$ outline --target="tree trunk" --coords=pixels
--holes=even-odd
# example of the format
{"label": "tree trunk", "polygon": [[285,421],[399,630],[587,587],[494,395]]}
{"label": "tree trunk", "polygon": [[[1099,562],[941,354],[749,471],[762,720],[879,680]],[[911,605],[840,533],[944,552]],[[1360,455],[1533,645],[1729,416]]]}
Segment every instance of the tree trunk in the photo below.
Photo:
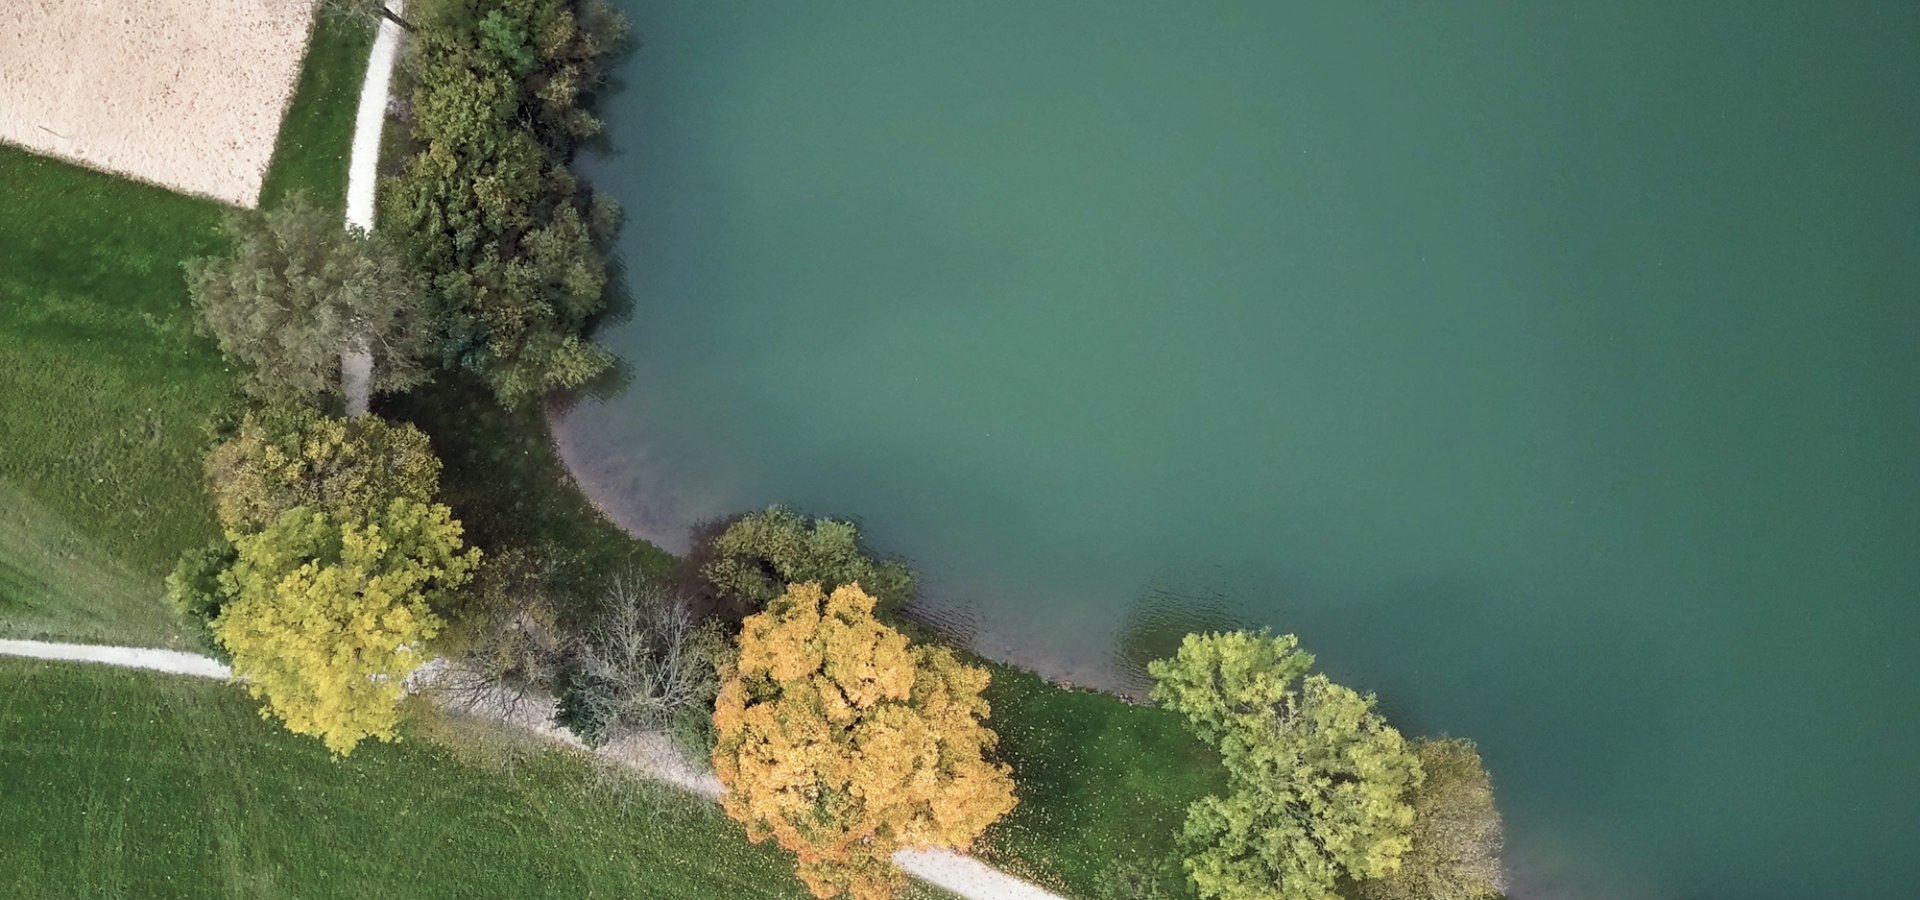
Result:
{"label": "tree trunk", "polygon": [[416,31],[415,26],[405,19],[396,14],[383,3],[379,7],[381,17],[393,23],[407,32],[412,33]]}
{"label": "tree trunk", "polygon": [[341,349],[341,385],[345,400],[346,415],[350,419],[357,419],[369,412],[373,358],[366,336],[361,333]]}

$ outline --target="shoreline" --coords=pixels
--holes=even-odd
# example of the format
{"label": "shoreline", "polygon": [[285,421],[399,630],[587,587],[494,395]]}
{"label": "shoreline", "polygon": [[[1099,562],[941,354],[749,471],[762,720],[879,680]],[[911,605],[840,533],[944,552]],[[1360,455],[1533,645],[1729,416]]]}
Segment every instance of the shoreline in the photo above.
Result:
{"label": "shoreline", "polygon": [[[1123,669],[1071,665],[1020,649],[1014,640],[983,638],[980,616],[964,601],[940,602],[937,584],[929,591],[924,584],[920,595],[902,614],[927,636],[995,665],[1026,672],[1057,688],[1108,695],[1134,706],[1147,707],[1145,672],[1133,673]],[[604,495],[612,490],[582,478],[578,466],[584,452],[577,442],[570,440],[560,419],[575,407],[571,402],[548,403],[542,412],[544,426],[569,488],[577,492],[600,518],[633,540],[644,542],[678,559],[691,550],[690,532],[700,523],[678,524],[668,514],[638,522],[611,507]],[[746,512],[777,500],[733,511]]]}

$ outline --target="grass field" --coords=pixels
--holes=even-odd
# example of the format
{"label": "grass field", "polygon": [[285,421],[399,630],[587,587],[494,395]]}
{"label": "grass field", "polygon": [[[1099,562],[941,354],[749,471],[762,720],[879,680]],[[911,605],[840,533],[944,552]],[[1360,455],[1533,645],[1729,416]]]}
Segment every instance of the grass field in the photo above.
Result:
{"label": "grass field", "polygon": [[987,692],[1002,759],[1012,767],[1021,804],[986,834],[978,853],[996,865],[1074,897],[1100,898],[1101,875],[1125,866],[1158,873],[1163,897],[1192,896],[1181,872],[1175,842],[1190,802],[1225,785],[1218,753],[1187,733],[1179,716],[1168,711],[1132,705],[1112,695],[1055,687],[1029,672],[993,664],[993,681]]}
{"label": "grass field", "polygon": [[433,383],[398,398],[376,400],[374,412],[392,419],[412,422],[428,434],[443,463],[442,496],[466,528],[467,539],[491,552],[515,546],[555,560],[563,573],[560,590],[582,604],[596,600],[614,575],[666,576],[677,564],[677,559],[647,542],[636,539],[602,516],[575,484],[555,450],[545,417],[537,407],[509,411],[501,408],[488,388],[473,379],[443,373]]}
{"label": "grass field", "polygon": [[316,742],[294,736],[261,719],[242,692],[220,683],[98,667],[0,659],[0,882],[0,896],[42,898],[443,898],[497,897],[718,898],[745,900],[804,897],[782,853],[749,843],[715,807],[650,786],[613,777],[581,759],[557,752],[454,753],[428,740],[368,746],[337,762]]}
{"label": "grass field", "polygon": [[[209,540],[217,532],[199,473],[209,426],[230,407],[232,378],[210,342],[195,335],[181,262],[221,250],[223,206],[0,146],[0,298],[0,452],[0,491],[32,501],[34,516],[11,516],[0,530],[0,630],[45,633],[82,640],[131,640],[154,628],[140,643],[164,643],[173,637],[160,600],[160,581],[181,549]],[[267,181],[269,199],[299,188],[326,202],[344,204],[345,154],[369,37],[358,27],[325,17],[320,24]],[[98,561],[122,584],[107,596],[86,591],[76,574],[83,558]],[[144,593],[160,614],[128,613],[127,591]],[[23,585],[75,584],[72,592],[27,594]],[[81,557],[49,557],[48,547],[87,546]],[[31,622],[12,616],[31,604]]]}

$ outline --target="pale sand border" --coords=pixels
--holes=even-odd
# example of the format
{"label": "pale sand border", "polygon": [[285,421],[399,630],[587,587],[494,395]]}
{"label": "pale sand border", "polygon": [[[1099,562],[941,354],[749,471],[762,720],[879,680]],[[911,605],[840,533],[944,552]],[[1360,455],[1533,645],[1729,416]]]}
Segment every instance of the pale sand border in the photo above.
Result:
{"label": "pale sand border", "polygon": [[282,119],[297,83],[314,19],[315,0],[8,0],[0,37],[0,141],[161,186],[246,207],[255,206],[275,148]]}

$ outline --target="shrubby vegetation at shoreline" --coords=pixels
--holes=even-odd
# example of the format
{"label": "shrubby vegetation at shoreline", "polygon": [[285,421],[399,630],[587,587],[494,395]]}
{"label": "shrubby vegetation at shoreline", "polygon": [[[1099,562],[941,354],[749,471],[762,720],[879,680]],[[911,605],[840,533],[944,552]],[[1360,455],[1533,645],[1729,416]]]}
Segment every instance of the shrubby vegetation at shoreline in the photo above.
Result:
{"label": "shrubby vegetation at shoreline", "polygon": [[588,323],[605,308],[608,272],[604,251],[620,220],[613,202],[590,192],[567,168],[576,146],[601,128],[589,109],[593,93],[604,81],[608,59],[625,38],[625,24],[608,6],[595,0],[422,0],[408,13],[416,27],[402,68],[413,91],[409,106],[414,150],[380,190],[380,231],[392,235],[427,276],[440,321],[438,349],[445,366],[477,373],[508,406],[539,400],[553,390],[578,387],[610,365],[611,356],[581,336]]}

